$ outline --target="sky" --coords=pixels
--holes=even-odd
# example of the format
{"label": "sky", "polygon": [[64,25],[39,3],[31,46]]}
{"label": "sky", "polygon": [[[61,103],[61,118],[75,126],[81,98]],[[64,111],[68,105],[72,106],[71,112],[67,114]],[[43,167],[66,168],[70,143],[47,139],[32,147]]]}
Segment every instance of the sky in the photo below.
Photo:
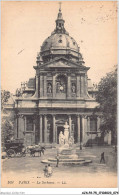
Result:
{"label": "sky", "polygon": [[[43,42],[51,33],[55,28],[55,21],[57,17],[59,7],[59,3],[55,1],[46,2],[38,1],[15,1],[8,1],[4,2],[1,2],[1,79],[2,89],[8,90],[13,93],[15,93],[15,89],[20,88],[21,83],[30,80],[28,79],[35,76],[35,71],[32,67],[36,65],[36,58],[38,51],[39,53]],[[65,28],[69,33],[76,41],[79,47],[80,47],[80,51],[83,56],[85,62],[85,66],[90,67],[90,69],[88,72],[88,76],[94,83],[98,83],[102,77],[106,75],[106,73],[112,71],[115,64],[117,64],[117,2],[109,1],[62,1],[62,11],[63,17],[65,21]]]}

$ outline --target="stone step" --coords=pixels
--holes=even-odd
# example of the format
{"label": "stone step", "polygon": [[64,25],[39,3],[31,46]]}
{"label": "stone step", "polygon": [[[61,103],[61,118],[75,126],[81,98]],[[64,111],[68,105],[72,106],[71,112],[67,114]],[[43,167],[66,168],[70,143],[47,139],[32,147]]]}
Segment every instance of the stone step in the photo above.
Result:
{"label": "stone step", "polygon": [[88,158],[98,158],[94,155],[85,155],[83,156],[83,155],[79,157],[81,158],[85,158],[83,157]]}
{"label": "stone step", "polygon": [[[60,159],[59,163],[60,162],[77,162],[86,161],[83,159]],[[56,162],[58,161],[54,158],[49,158],[48,161],[51,162]]]}
{"label": "stone step", "polygon": [[[93,162],[91,160],[87,160],[79,161],[81,160],[77,161],[69,161],[69,158],[68,160],[67,158],[68,161],[60,161],[59,164],[66,165],[88,165],[88,164]],[[56,161],[49,161],[49,159],[47,160],[48,159],[40,161],[45,164],[56,164]]]}
{"label": "stone step", "polygon": [[86,161],[78,162],[65,162],[64,164],[64,162],[61,164],[66,165],[88,165],[88,164],[93,162],[90,160],[84,160]]}
{"label": "stone step", "polygon": [[[68,155],[64,155],[60,154],[59,157],[60,161],[62,159],[78,159],[78,155],[74,154]],[[81,158],[82,158],[82,157],[81,156]]]}

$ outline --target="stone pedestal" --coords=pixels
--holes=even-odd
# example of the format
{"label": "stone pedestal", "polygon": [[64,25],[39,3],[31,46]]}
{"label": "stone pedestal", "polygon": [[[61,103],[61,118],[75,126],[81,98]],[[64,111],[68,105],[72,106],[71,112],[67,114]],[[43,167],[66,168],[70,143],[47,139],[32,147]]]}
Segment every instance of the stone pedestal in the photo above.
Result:
{"label": "stone pedestal", "polygon": [[73,149],[63,148],[59,148],[57,153],[58,153],[60,159],[78,159],[78,155],[76,154],[76,150],[72,148]]}

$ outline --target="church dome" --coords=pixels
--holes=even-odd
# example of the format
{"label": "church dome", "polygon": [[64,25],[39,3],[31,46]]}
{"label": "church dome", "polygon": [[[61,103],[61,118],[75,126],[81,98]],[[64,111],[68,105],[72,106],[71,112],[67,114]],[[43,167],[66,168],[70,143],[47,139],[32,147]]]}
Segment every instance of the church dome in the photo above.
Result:
{"label": "church dome", "polygon": [[76,42],[73,38],[66,34],[56,33],[54,34],[53,34],[44,41],[41,48],[41,52],[46,51],[50,49],[67,49],[69,48],[77,52],[79,52],[79,50],[78,46]]}
{"label": "church dome", "polygon": [[61,9],[60,7],[59,12],[56,21],[56,27],[55,29],[48,38],[46,38],[41,47],[41,51],[40,54],[37,58],[37,62],[41,60],[38,59],[42,58],[43,62],[45,62],[50,61],[50,60],[61,56],[67,58],[76,62],[83,61],[81,53],[80,54],[78,45],[74,39],[70,36],[69,37],[69,33],[65,30],[64,25],[65,21],[63,19]]}

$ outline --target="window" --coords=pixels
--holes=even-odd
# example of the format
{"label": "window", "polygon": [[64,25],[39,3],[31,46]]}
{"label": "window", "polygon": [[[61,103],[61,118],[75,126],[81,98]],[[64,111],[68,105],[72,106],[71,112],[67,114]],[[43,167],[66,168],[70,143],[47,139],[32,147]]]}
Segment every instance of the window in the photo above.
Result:
{"label": "window", "polygon": [[59,23],[59,27],[61,27],[61,23]]}
{"label": "window", "polygon": [[97,131],[97,119],[95,118],[90,118],[90,131]]}
{"label": "window", "polygon": [[33,131],[33,120],[32,116],[27,116],[26,125],[26,130],[29,131]]}
{"label": "window", "polygon": [[62,43],[62,40],[61,39],[57,42]]}

